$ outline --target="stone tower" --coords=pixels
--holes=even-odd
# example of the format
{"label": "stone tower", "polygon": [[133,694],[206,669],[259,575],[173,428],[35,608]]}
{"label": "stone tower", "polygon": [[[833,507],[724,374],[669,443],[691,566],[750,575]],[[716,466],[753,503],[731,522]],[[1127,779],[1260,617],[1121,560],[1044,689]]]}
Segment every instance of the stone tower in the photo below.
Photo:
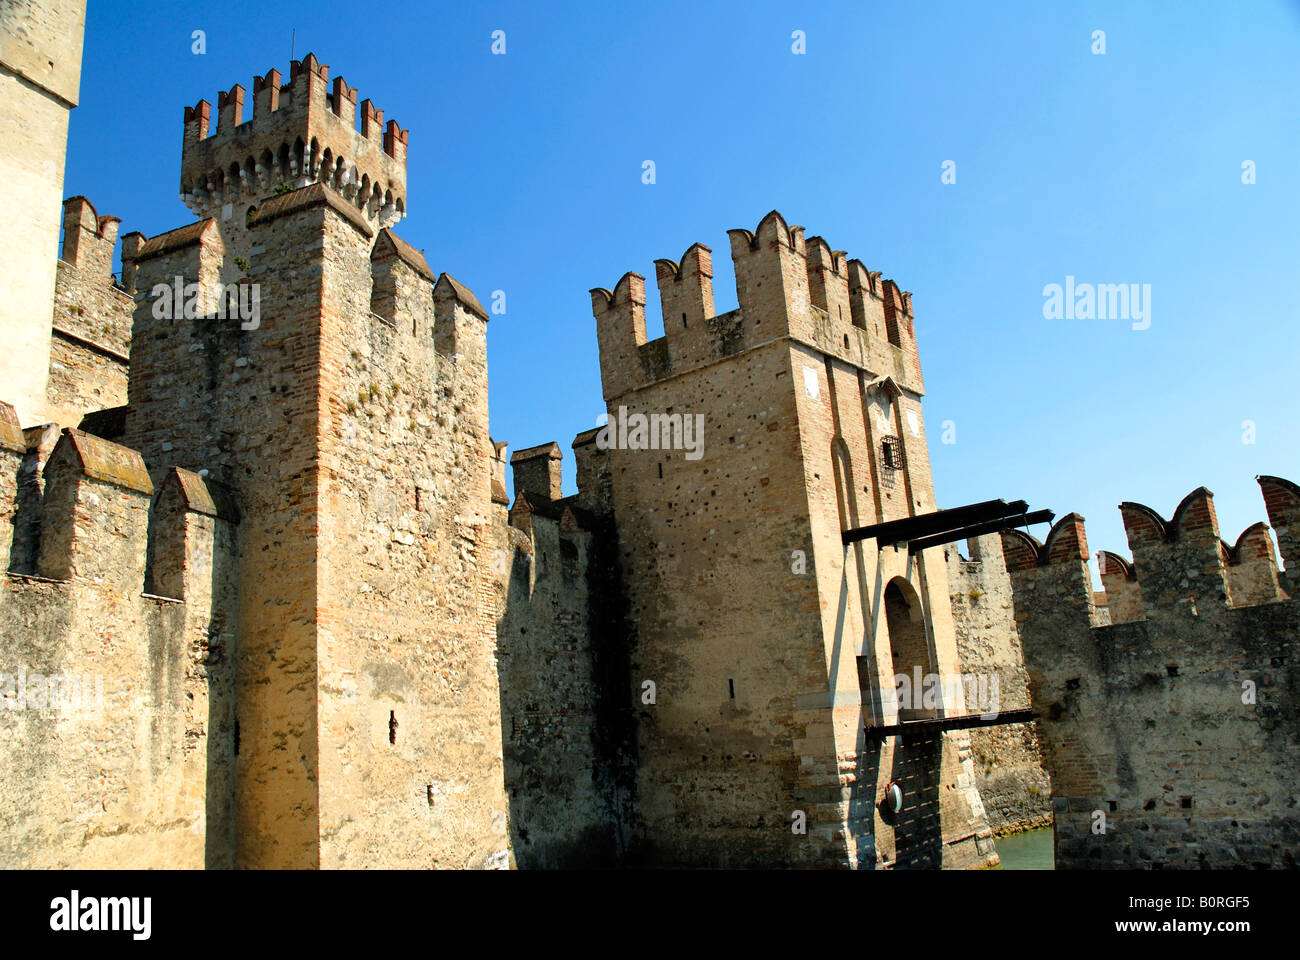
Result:
{"label": "stone tower", "polygon": [[[729,231],[740,309],[714,314],[711,249],[696,243],[677,261],[655,261],[666,336],[647,341],[644,278],[629,272],[610,290],[591,291],[599,339],[603,392],[612,427],[605,438],[633,639],[629,696],[637,709],[636,847],[643,861],[665,865],[974,866],[997,862],[988,826],[972,777],[968,739],[961,731],[903,737],[873,732],[907,719],[965,714],[961,689],[949,687],[939,701],[897,701],[894,676],[959,675],[942,548],[909,554],[907,546],[843,545],[841,531],[935,510],[921,404],[923,389],[909,293],[772,212],[754,230]],[[905,794],[901,813],[882,813],[881,798],[894,780]],[[687,424],[701,416],[702,432],[692,450]]]}
{"label": "stone tower", "polygon": [[357,93],[310,56],[294,63],[286,85],[274,69],[255,81],[252,119],[244,119],[242,86],[220,95],[215,133],[206,100],[186,110],[180,193],[200,221],[130,245],[124,258],[137,293],[124,443],[138,450],[157,478],[159,465],[184,467],[231,490],[241,515],[230,565],[238,602],[211,634],[236,669],[226,729],[211,731],[210,756],[220,775],[208,793],[229,792],[227,835],[208,837],[209,848],[246,867],[460,867],[499,864],[506,853],[500,727],[492,622],[479,614],[479,544],[489,513],[491,447],[487,430],[486,313],[471,293],[446,274],[435,276],[422,255],[388,229],[405,213],[406,133],[366,100],[356,129]]}
{"label": "stone tower", "polygon": [[22,423],[40,422],[46,415],[46,387],[50,364],[50,318],[54,295],[58,237],[61,223],[65,156],[70,111],[78,102],[85,15],[85,0],[11,0],[0,9],[0,207],[6,215],[6,239],[0,255],[0,328],[5,331],[5,349],[0,355],[0,377]]}

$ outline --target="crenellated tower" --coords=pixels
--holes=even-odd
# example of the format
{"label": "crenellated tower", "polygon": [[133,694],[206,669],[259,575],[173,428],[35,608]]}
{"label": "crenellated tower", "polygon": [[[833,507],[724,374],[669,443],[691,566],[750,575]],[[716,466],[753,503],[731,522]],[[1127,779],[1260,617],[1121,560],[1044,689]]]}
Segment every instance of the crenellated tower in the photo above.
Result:
{"label": "crenellated tower", "polygon": [[[655,703],[637,707],[636,849],[646,862],[675,865],[969,866],[997,860],[971,772],[968,739],[958,731],[902,739],[882,732],[904,718],[956,716],[965,709],[959,692],[929,704],[897,702],[895,675],[959,675],[943,551],[909,552],[906,544],[843,545],[843,531],[935,510],[921,408],[923,390],[909,293],[772,211],[754,229],[729,230],[739,309],[716,313],[711,248],[693,243],[678,260],[655,260],[665,334],[647,340],[644,277],[627,272],[612,289],[591,290],[609,427],[603,430],[633,636],[629,698],[641,705],[646,681],[655,684]],[[908,797],[900,814],[883,814],[879,803],[891,781],[901,782]],[[795,816],[807,817],[807,835],[790,830]]]}
{"label": "crenellated tower", "polygon": [[383,111],[368,99],[361,102],[358,130],[358,91],[339,76],[329,83],[329,68],[311,54],[292,64],[287,84],[276,68],[254,79],[250,115],[245,117],[246,90],[240,83],[218,94],[216,126],[207,99],[185,108],[180,189],[182,200],[197,217],[241,221],[248,208],[271,196],[319,182],[334,189],[376,229],[393,225],[406,215],[406,168],[408,133],[390,119],[385,127]]}
{"label": "crenellated tower", "polygon": [[[182,162],[182,197],[201,219],[150,238],[132,234],[123,245],[124,281],[134,296],[126,405],[88,418],[108,439],[79,431],[22,437],[13,496],[22,514],[10,550],[31,576],[88,591],[104,574],[85,529],[131,554],[112,580],[132,621],[121,627],[121,641],[143,657],[162,641],[219,646],[220,662],[202,688],[214,698],[207,728],[200,717],[157,750],[204,751],[208,779],[178,783],[187,816],[157,815],[198,836],[200,864],[247,867],[503,867],[508,856],[494,622],[484,607],[493,448],[487,430],[486,311],[471,292],[389,229],[405,212],[406,133],[365,100],[360,133],[354,127],[357,93],[310,56],[294,64],[287,85],[274,70],[254,83],[253,118],[245,120],[243,87],[220,96],[215,134],[206,101],[187,110]],[[70,201],[68,250],[92,269],[103,269],[117,222]],[[181,611],[219,569],[221,607],[197,627]],[[219,562],[199,557],[183,517],[217,539]],[[163,865],[126,841],[100,847],[138,865]],[[78,862],[56,839],[47,861]],[[125,811],[103,829],[135,833]],[[120,510],[119,541],[102,532]],[[173,862],[199,865],[193,848]]]}

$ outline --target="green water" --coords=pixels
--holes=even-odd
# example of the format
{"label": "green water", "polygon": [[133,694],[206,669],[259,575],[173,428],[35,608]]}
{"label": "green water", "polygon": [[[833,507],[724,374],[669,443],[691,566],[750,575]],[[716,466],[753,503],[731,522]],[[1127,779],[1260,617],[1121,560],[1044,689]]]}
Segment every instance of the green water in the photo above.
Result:
{"label": "green water", "polygon": [[1052,827],[1046,827],[995,840],[996,848],[1001,860],[1002,869],[1015,870],[1054,870],[1053,837]]}

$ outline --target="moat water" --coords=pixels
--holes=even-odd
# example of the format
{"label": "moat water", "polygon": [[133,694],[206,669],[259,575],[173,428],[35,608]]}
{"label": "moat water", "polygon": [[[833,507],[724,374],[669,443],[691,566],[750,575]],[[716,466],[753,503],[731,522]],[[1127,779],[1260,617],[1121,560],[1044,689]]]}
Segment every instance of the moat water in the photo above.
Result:
{"label": "moat water", "polygon": [[1053,832],[1051,827],[1046,827],[995,840],[996,848],[1001,860],[1002,869],[1015,870],[1054,870]]}

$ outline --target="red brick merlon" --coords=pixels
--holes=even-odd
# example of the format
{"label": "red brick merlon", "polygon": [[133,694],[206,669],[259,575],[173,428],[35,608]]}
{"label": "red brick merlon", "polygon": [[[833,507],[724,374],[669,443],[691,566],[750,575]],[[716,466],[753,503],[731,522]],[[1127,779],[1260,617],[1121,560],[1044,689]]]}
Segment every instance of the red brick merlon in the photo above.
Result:
{"label": "red brick merlon", "polygon": [[801,254],[805,253],[804,226],[788,225],[779,211],[773,209],[761,219],[753,232],[743,228],[735,228],[727,231],[731,244],[733,257],[745,250],[756,251],[767,245],[774,243],[785,245]]}
{"label": "red brick merlon", "polygon": [[1257,522],[1244,530],[1235,543],[1231,545],[1222,540],[1222,549],[1226,554],[1230,563],[1238,563],[1247,560],[1273,556],[1272,542],[1268,532],[1270,528],[1265,522]]}
{"label": "red brick merlon", "polygon": [[693,243],[682,255],[679,261],[664,259],[655,259],[656,277],[661,299],[661,309],[666,331],[677,331],[680,316],[683,328],[694,328],[703,331],[702,322],[715,316],[712,280],[713,274],[710,248],[700,243]]}
{"label": "red brick merlon", "polygon": [[1107,577],[1114,576],[1127,581],[1136,581],[1136,573],[1131,562],[1122,556],[1111,551],[1099,550],[1097,554],[1099,570],[1104,582]]}
{"label": "red brick merlon", "polygon": [[1261,475],[1256,478],[1261,488],[1269,520],[1277,537],[1279,549],[1289,575],[1293,577],[1300,566],[1300,485],[1276,476]]}
{"label": "red brick merlon", "polygon": [[1134,502],[1124,502],[1119,505],[1130,546],[1161,542],[1171,543],[1189,537],[1218,539],[1217,517],[1213,505],[1213,494],[1206,487],[1199,487],[1182,500],[1176,509],[1170,521],[1165,521],[1158,512],[1143,504]]}
{"label": "red brick merlon", "polygon": [[[1189,599],[1188,610],[1199,610],[1202,615],[1221,606],[1220,594],[1226,606],[1246,606],[1274,601],[1283,598],[1272,541],[1265,523],[1252,524],[1230,545],[1220,537],[1212,492],[1200,486],[1181,501],[1169,522],[1144,504],[1125,502],[1120,507],[1133,559],[1136,578],[1141,584],[1147,616],[1165,615],[1171,609],[1167,598],[1180,596]],[[1284,557],[1294,544],[1280,524],[1278,538]],[[1272,486],[1261,477],[1267,503],[1270,491],[1283,491],[1286,480]],[[1275,508],[1282,499],[1275,496],[1272,503]],[[1270,519],[1278,519],[1270,509]]]}
{"label": "red brick merlon", "polygon": [[1076,513],[1070,513],[1060,518],[1052,527],[1044,543],[1040,543],[1031,535],[1021,530],[1011,529],[1001,531],[1005,562],[1009,573],[1073,561],[1086,561],[1089,557],[1083,517]]}

